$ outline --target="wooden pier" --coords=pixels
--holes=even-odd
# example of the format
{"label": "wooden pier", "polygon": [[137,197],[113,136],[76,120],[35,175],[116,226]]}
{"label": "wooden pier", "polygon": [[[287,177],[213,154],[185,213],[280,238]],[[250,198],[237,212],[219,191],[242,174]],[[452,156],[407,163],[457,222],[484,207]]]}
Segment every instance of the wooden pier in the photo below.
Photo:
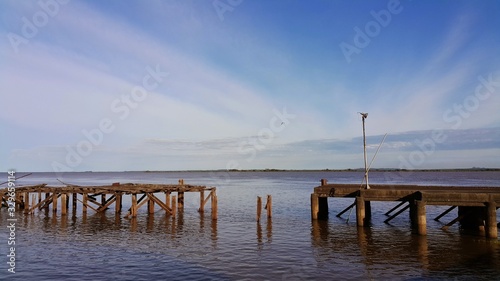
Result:
{"label": "wooden pier", "polygon": [[[155,213],[155,204],[168,215],[175,216],[178,211],[183,211],[184,207],[184,196],[186,192],[198,192],[200,197],[200,206],[198,211],[203,213],[206,205],[210,200],[211,208],[211,216],[213,220],[217,220],[217,202],[216,187],[210,187],[184,184],[184,180],[179,180],[179,184],[135,184],[129,183],[125,184],[115,183],[105,186],[49,186],[45,184],[41,184],[32,186],[21,186],[15,188],[15,206],[18,210],[22,210],[26,214],[32,214],[38,210],[47,210],[52,209],[53,213],[57,213],[59,208],[61,216],[67,215],[70,204],[70,196],[73,212],[76,212],[78,204],[81,203],[82,211],[85,215],[90,209],[94,212],[101,213],[113,207],[116,214],[122,213],[122,204],[124,199],[124,195],[130,195],[131,205],[124,217],[133,218],[137,217],[139,209],[147,203],[148,214]],[[11,207],[8,203],[10,195],[7,188],[0,190],[0,196],[2,201],[1,205]]]}
{"label": "wooden pier", "polygon": [[451,206],[434,220],[438,220],[457,207],[459,216],[443,227],[445,229],[459,221],[462,228],[475,229],[485,233],[488,238],[498,238],[497,210],[500,205],[500,187],[474,187],[452,186],[429,186],[407,185],[390,185],[370,184],[370,189],[354,184],[329,184],[323,179],[320,186],[316,187],[311,195],[311,215],[313,220],[328,218],[328,197],[334,197],[355,198],[355,202],[337,215],[338,217],[352,208],[356,207],[356,215],[357,225],[361,227],[368,225],[371,219],[371,201],[391,201],[398,202],[397,206],[386,212],[387,218],[384,222],[388,222],[409,208],[411,222],[417,233],[421,235],[426,235],[426,205]]}

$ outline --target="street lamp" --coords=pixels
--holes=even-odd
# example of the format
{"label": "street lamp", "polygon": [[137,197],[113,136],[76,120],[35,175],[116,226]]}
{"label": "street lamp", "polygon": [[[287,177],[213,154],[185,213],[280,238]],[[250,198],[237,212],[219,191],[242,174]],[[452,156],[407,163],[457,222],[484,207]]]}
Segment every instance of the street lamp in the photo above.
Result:
{"label": "street lamp", "polygon": [[362,117],[363,134],[363,138],[364,156],[364,160],[365,172],[364,176],[366,183],[366,189],[368,189],[370,188],[368,182],[368,171],[367,162],[366,145],[365,126],[365,120],[368,116],[368,113],[366,113],[358,112],[360,113]]}

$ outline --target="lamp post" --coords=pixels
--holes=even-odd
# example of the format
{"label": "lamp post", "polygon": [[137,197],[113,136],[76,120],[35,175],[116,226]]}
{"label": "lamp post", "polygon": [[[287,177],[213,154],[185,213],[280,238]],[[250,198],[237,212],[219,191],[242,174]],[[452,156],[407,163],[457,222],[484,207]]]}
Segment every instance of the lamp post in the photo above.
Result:
{"label": "lamp post", "polygon": [[367,158],[366,149],[366,145],[365,126],[365,119],[367,118],[368,114],[369,113],[361,113],[360,111],[360,113],[362,117],[363,135],[363,139],[364,155],[364,160],[365,172],[364,176],[366,183],[366,189],[369,189],[368,176]]}

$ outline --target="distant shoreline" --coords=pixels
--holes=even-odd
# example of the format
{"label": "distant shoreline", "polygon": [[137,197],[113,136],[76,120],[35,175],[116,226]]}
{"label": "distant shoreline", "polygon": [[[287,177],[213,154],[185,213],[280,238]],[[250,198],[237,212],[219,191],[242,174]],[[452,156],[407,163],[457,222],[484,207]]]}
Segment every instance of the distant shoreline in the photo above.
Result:
{"label": "distant shoreline", "polygon": [[[199,172],[229,172],[236,173],[243,172],[241,173],[250,172],[322,172],[364,172],[364,168],[357,168],[355,169],[350,168],[346,169],[245,169],[240,170],[234,169],[228,170],[224,169],[210,170],[173,170],[169,171],[155,170],[131,171],[84,171],[62,172],[59,173],[109,173],[113,172],[118,173],[134,172],[153,173],[169,173],[190,172],[194,173]],[[494,171],[496,172],[500,172],[500,168],[474,168],[452,169],[407,169],[385,168],[374,168],[369,170],[372,172],[484,172],[490,172]],[[36,173],[52,173],[50,170],[45,172],[33,172]],[[15,173],[28,173],[30,172],[18,171]]]}

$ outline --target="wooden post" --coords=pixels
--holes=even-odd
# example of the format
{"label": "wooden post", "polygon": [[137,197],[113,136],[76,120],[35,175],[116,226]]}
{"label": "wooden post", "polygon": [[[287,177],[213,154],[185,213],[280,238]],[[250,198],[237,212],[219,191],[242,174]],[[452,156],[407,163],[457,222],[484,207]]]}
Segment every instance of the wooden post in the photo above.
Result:
{"label": "wooden post", "polygon": [[426,204],[424,201],[418,200],[416,202],[417,215],[416,213],[417,219],[417,231],[419,235],[425,235],[427,234],[426,229]]}
{"label": "wooden post", "polygon": [[486,236],[489,238],[493,238],[497,239],[498,237],[498,229],[496,217],[496,205],[495,201],[491,200],[491,201],[486,203]]}
{"label": "wooden post", "polygon": [[200,207],[198,211],[201,213],[205,212],[204,211],[204,190],[200,190]]}
{"label": "wooden post", "polygon": [[77,193],[73,193],[72,196],[72,209],[73,213],[76,212],[77,208]]}
{"label": "wooden post", "polygon": [[259,196],[257,196],[257,214],[256,218],[257,222],[260,222],[261,213],[262,209],[262,198]]}
{"label": "wooden post", "polygon": [[272,216],[272,197],[271,195],[267,195],[267,200],[265,208],[267,211],[267,218],[271,218]]}
{"label": "wooden post", "polygon": [[88,195],[87,193],[83,193],[82,209],[82,211],[85,215],[87,212],[87,207],[88,199]]}
{"label": "wooden post", "polygon": [[67,212],[67,197],[66,193],[62,193],[61,196],[61,216],[65,216]]}
{"label": "wooden post", "polygon": [[102,193],[104,194],[101,194],[101,204],[103,207],[106,203],[106,194]]}
{"label": "wooden post", "polygon": [[165,193],[165,205],[169,208],[171,208],[171,193],[172,192],[168,191],[166,192]]}
{"label": "wooden post", "polygon": [[122,205],[122,193],[120,192],[116,192],[115,194],[116,198],[115,205],[115,213],[117,214],[121,213]]}
{"label": "wooden post", "polygon": [[175,195],[173,195],[172,197],[171,195],[172,212],[172,216],[174,217],[176,216],[177,206],[177,199]]}
{"label": "wooden post", "polygon": [[327,179],[321,179],[321,186],[327,185],[328,184]]}
{"label": "wooden post", "polygon": [[133,193],[135,194],[130,195],[132,196],[132,200],[131,213],[132,218],[135,218],[137,215],[137,194]]}
{"label": "wooden post", "polygon": [[58,195],[55,191],[52,195],[53,203],[52,202],[53,206],[53,213],[56,213],[57,211],[57,203]]}
{"label": "wooden post", "polygon": [[183,211],[184,207],[184,192],[178,192],[178,209],[181,211]]}
{"label": "wooden post", "polygon": [[149,214],[153,214],[154,212],[155,204],[153,200],[149,200],[149,197],[148,200],[148,212]]}
{"label": "wooden post", "polygon": [[212,218],[212,220],[217,220],[218,216],[218,209],[217,211],[218,200],[217,196],[214,189],[213,191],[212,189],[213,195],[211,203],[211,208],[212,214],[211,212]]}
{"label": "wooden post", "polygon": [[28,213],[30,208],[30,203],[29,192],[25,192],[23,196],[24,198],[24,213]]}
{"label": "wooden post", "polygon": [[42,194],[40,190],[38,192],[38,203],[41,203],[42,199]]}
{"label": "wooden post", "polygon": [[357,226],[362,227],[364,226],[365,218],[365,202],[363,197],[358,197],[360,196],[356,197],[356,212]]}
{"label": "wooden post", "polygon": [[319,205],[318,195],[316,193],[312,193],[311,196],[311,216],[312,220],[316,220],[318,219]]}

